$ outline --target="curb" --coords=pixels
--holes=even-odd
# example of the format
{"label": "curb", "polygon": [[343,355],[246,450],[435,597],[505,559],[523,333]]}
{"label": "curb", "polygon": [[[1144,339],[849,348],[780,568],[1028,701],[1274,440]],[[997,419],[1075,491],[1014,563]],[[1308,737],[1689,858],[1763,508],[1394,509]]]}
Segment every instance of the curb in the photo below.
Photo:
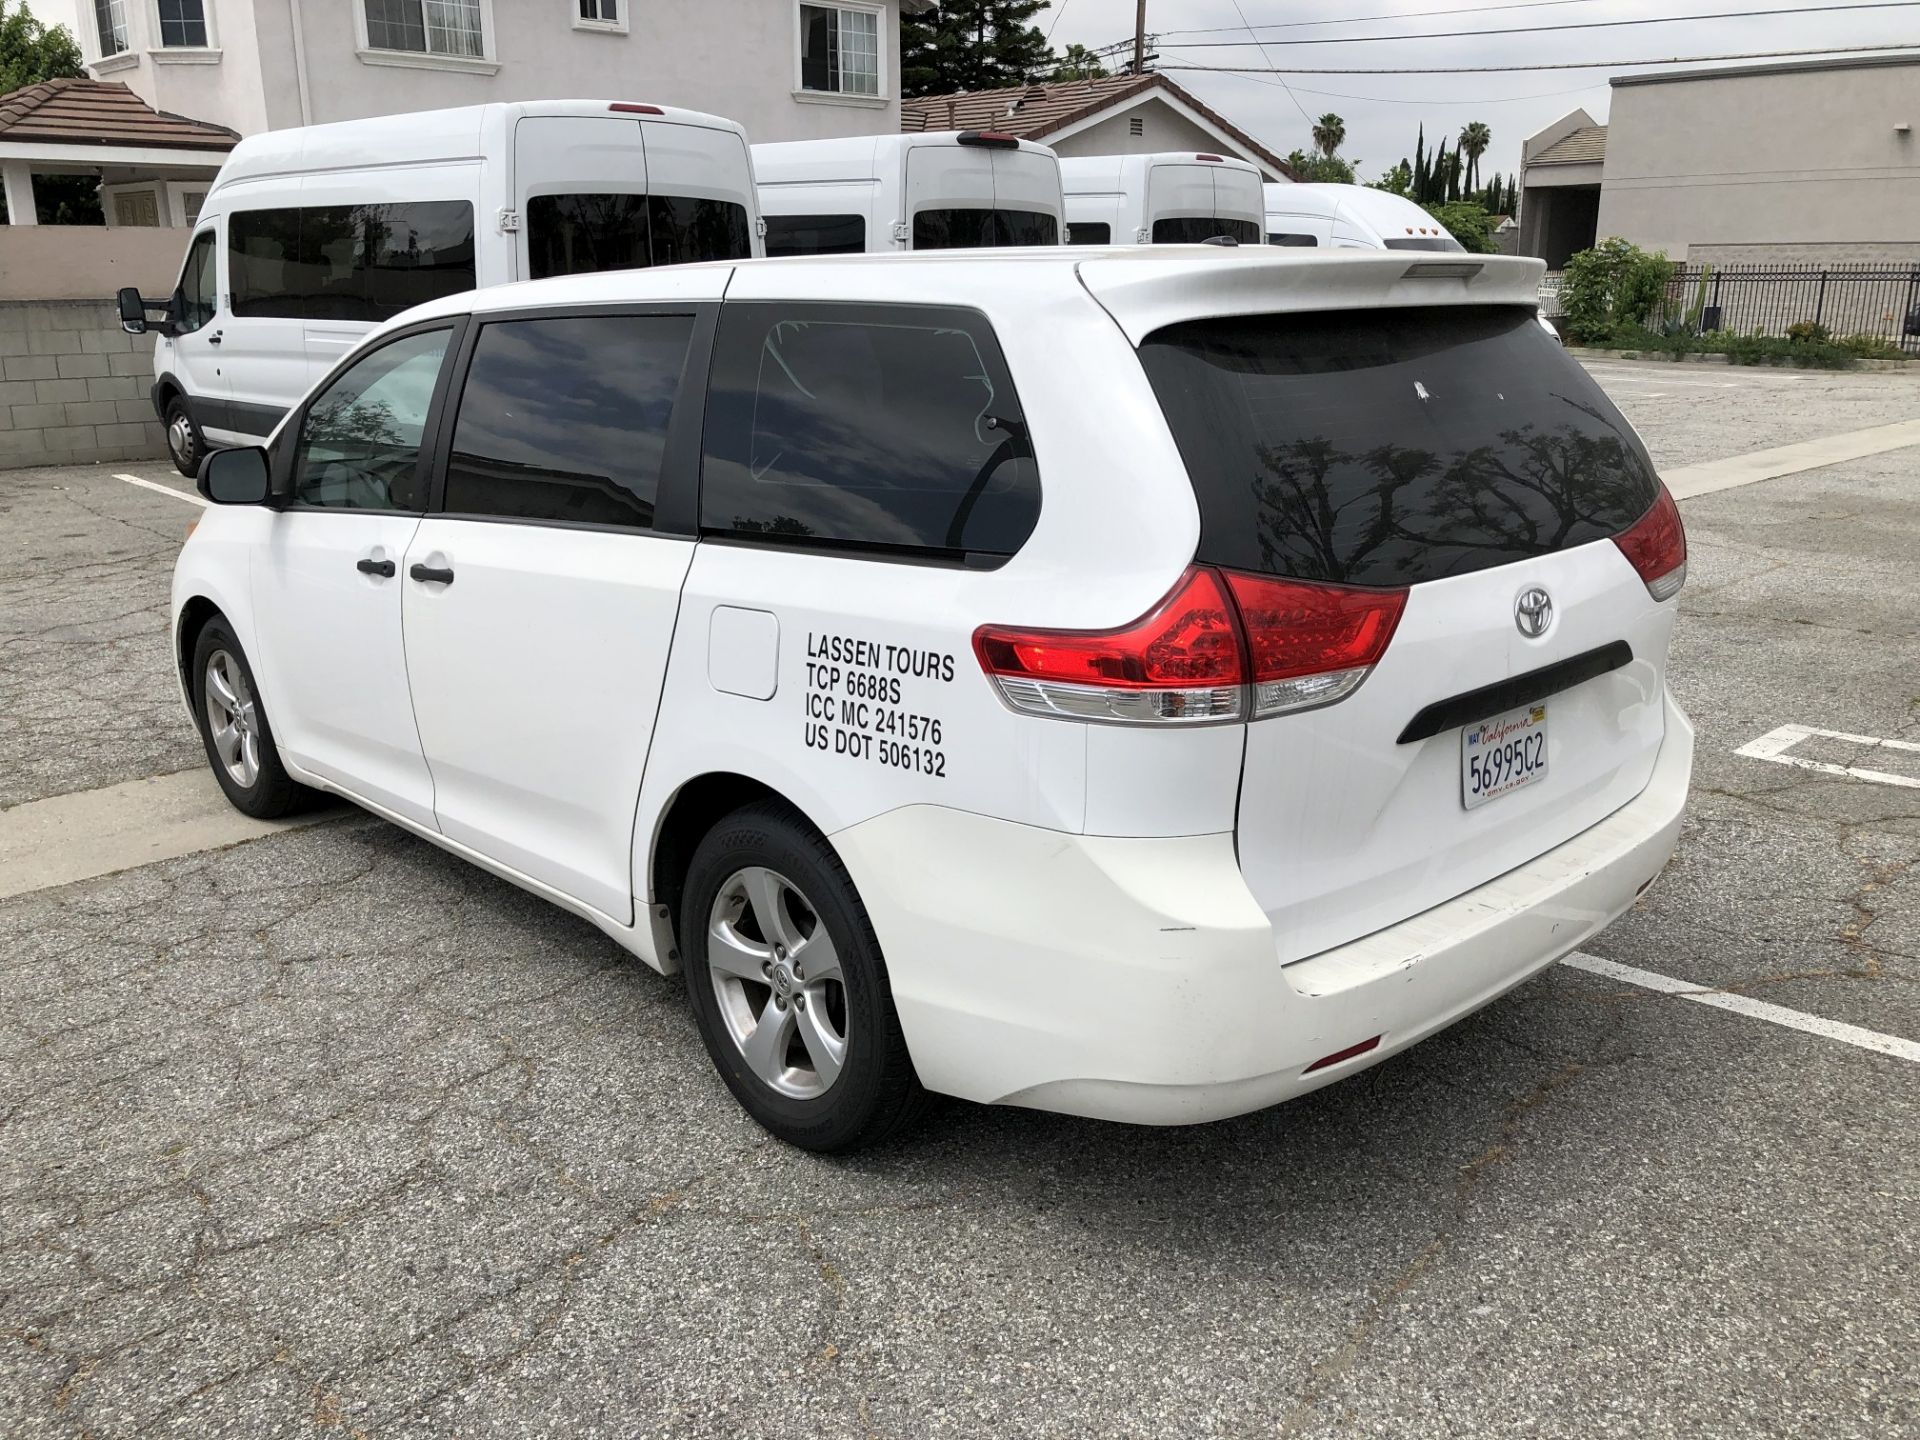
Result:
{"label": "curb", "polygon": [[[1564,352],[1577,359],[1642,361],[1667,363],[1733,365],[1732,357],[1723,354],[1652,352],[1637,350],[1567,345]],[[1846,369],[1858,372],[1889,373],[1905,373],[1915,369],[1916,361],[1862,358]],[[1797,365],[1785,361],[1770,360],[1740,367],[1748,369],[1777,368],[1800,370],[1828,370],[1832,373],[1847,373],[1830,367]]]}

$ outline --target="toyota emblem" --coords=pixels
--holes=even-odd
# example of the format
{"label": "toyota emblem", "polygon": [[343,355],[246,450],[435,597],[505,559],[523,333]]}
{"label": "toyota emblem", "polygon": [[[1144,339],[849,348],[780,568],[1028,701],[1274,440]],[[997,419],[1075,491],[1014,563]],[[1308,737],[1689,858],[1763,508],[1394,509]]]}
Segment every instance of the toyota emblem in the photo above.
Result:
{"label": "toyota emblem", "polygon": [[1520,632],[1529,638],[1541,638],[1551,626],[1553,619],[1553,603],[1549,593],[1539,586],[1531,586],[1521,592],[1515,604],[1515,622]]}

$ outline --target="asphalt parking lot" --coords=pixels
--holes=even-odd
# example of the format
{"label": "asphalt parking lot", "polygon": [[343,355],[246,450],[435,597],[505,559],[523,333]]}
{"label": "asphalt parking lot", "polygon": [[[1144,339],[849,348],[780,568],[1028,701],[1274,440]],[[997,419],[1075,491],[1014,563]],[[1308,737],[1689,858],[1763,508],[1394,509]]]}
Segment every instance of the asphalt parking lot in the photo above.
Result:
{"label": "asphalt parking lot", "polygon": [[[1902,447],[1682,499],[1692,553],[1672,680],[1698,729],[1694,795],[1679,852],[1661,884],[1567,965],[1400,1057],[1287,1107],[1200,1129],[1148,1130],[948,1103],[918,1133],[878,1154],[830,1161],[782,1148],[747,1121],[707,1064],[679,991],[581,922],[357,812],[70,883],[0,883],[0,1391],[0,1434],[11,1437],[222,1436],[1890,1436],[1920,1432],[1920,433]],[[165,642],[168,575],[192,506],[116,474],[181,488],[165,465],[0,472],[0,808],[0,871],[66,863],[19,841],[38,804],[90,803],[101,816],[100,850],[204,763],[174,692]],[[1920,378],[1604,362],[1591,366],[1670,472],[1920,419]]]}

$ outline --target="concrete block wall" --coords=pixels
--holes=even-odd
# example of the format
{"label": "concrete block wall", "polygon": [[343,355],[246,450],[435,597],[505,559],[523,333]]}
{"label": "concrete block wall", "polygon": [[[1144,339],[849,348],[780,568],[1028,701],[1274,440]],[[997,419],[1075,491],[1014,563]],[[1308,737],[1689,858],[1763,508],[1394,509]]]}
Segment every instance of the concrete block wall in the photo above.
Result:
{"label": "concrete block wall", "polygon": [[130,336],[121,331],[115,306],[104,301],[0,301],[0,469],[90,462],[165,459],[164,437],[148,396],[152,375],[153,336]]}

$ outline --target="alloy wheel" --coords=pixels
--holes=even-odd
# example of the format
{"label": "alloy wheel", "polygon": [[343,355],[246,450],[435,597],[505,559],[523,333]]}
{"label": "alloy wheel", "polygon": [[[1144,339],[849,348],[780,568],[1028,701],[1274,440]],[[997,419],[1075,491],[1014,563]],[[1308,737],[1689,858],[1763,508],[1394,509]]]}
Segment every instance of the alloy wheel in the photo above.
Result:
{"label": "alloy wheel", "polygon": [[230,776],[242,788],[251,788],[260,774],[259,713],[243,670],[228,650],[216,650],[208,657],[204,677],[204,704],[213,751]]}
{"label": "alloy wheel", "polygon": [[817,910],[794,884],[768,867],[752,866],[735,871],[720,887],[709,913],[706,961],[724,1028],[756,1077],[782,1095],[797,1099],[815,1099],[831,1088],[847,1060],[847,1006],[842,967],[834,943]]}

